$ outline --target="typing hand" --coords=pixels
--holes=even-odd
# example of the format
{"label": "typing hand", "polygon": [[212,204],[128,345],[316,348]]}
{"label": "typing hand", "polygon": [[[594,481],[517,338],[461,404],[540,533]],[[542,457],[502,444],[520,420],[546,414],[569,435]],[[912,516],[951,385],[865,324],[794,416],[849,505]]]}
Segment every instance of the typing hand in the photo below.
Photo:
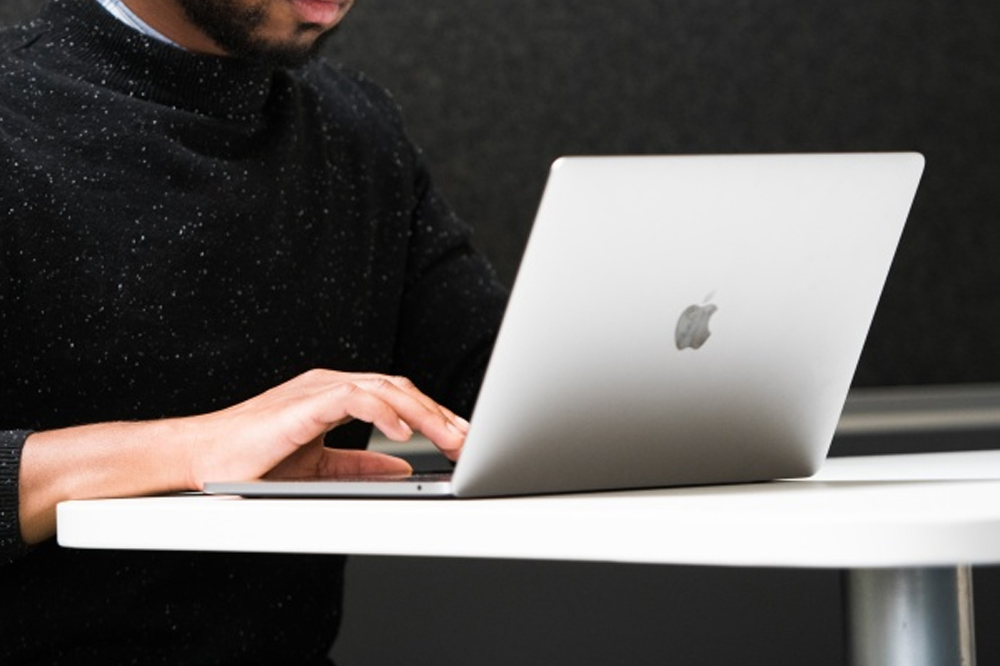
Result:
{"label": "typing hand", "polygon": [[329,449],[322,445],[323,436],[331,429],[355,419],[369,422],[394,441],[407,441],[416,430],[426,436],[451,460],[457,460],[468,429],[468,423],[421,392],[408,379],[376,374],[355,374],[315,369],[229,409],[191,418],[197,427],[199,444],[192,452],[191,486],[200,489],[205,481],[262,478],[299,478],[398,473],[409,473],[409,464],[399,458],[373,452]]}

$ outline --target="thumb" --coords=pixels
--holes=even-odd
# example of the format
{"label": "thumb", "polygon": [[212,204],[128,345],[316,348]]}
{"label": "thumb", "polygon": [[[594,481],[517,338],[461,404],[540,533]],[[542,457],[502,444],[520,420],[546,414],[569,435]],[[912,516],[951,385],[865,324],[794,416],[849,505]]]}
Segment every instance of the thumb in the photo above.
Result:
{"label": "thumb", "polygon": [[381,453],[362,450],[344,450],[343,449],[320,448],[318,459],[299,462],[294,455],[280,464],[266,476],[273,479],[329,478],[385,475],[410,475],[413,470],[409,463],[401,458]]}
{"label": "thumb", "polygon": [[350,450],[324,449],[324,472],[328,472],[325,476],[335,476],[396,475],[407,475],[412,473],[412,467],[407,461],[401,458],[387,454],[363,450]]}

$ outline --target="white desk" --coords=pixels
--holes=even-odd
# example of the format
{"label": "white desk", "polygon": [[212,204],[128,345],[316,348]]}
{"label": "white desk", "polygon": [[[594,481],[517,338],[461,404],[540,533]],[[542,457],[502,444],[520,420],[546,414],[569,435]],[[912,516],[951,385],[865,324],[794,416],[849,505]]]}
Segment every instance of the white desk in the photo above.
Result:
{"label": "white desk", "polygon": [[848,569],[852,663],[867,666],[973,664],[970,565],[1000,563],[1000,451],[830,459],[819,475],[808,480],[746,485],[543,497],[450,501],[422,500],[250,500],[202,495],[67,502],[58,507],[59,542],[65,547],[84,548],[372,554],[382,555],[511,558],[706,565],[829,568]]}

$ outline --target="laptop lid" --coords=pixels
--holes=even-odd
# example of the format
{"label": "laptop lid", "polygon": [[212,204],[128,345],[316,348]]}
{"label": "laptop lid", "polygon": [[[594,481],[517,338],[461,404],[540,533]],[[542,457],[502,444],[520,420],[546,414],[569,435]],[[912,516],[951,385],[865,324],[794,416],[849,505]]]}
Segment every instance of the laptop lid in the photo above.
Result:
{"label": "laptop lid", "polygon": [[471,497],[739,482],[811,475],[825,458],[923,168],[923,157],[913,153],[707,156],[566,157],[553,165],[474,414],[466,444],[450,484],[437,482],[408,490],[380,490],[370,483],[286,482],[279,484],[210,484],[211,491],[247,494],[314,495],[388,494],[421,496],[433,492]]}

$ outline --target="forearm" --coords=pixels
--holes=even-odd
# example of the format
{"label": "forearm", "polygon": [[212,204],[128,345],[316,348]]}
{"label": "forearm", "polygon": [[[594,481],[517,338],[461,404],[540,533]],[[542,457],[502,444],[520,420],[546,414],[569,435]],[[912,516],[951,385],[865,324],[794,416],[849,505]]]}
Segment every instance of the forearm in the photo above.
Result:
{"label": "forearm", "polygon": [[98,424],[32,434],[26,441],[21,456],[20,485],[20,520],[22,537],[29,543],[37,543],[55,535],[55,508],[59,502],[74,499],[134,496],[190,489],[188,479],[190,433],[186,433],[185,419],[148,422]]}

